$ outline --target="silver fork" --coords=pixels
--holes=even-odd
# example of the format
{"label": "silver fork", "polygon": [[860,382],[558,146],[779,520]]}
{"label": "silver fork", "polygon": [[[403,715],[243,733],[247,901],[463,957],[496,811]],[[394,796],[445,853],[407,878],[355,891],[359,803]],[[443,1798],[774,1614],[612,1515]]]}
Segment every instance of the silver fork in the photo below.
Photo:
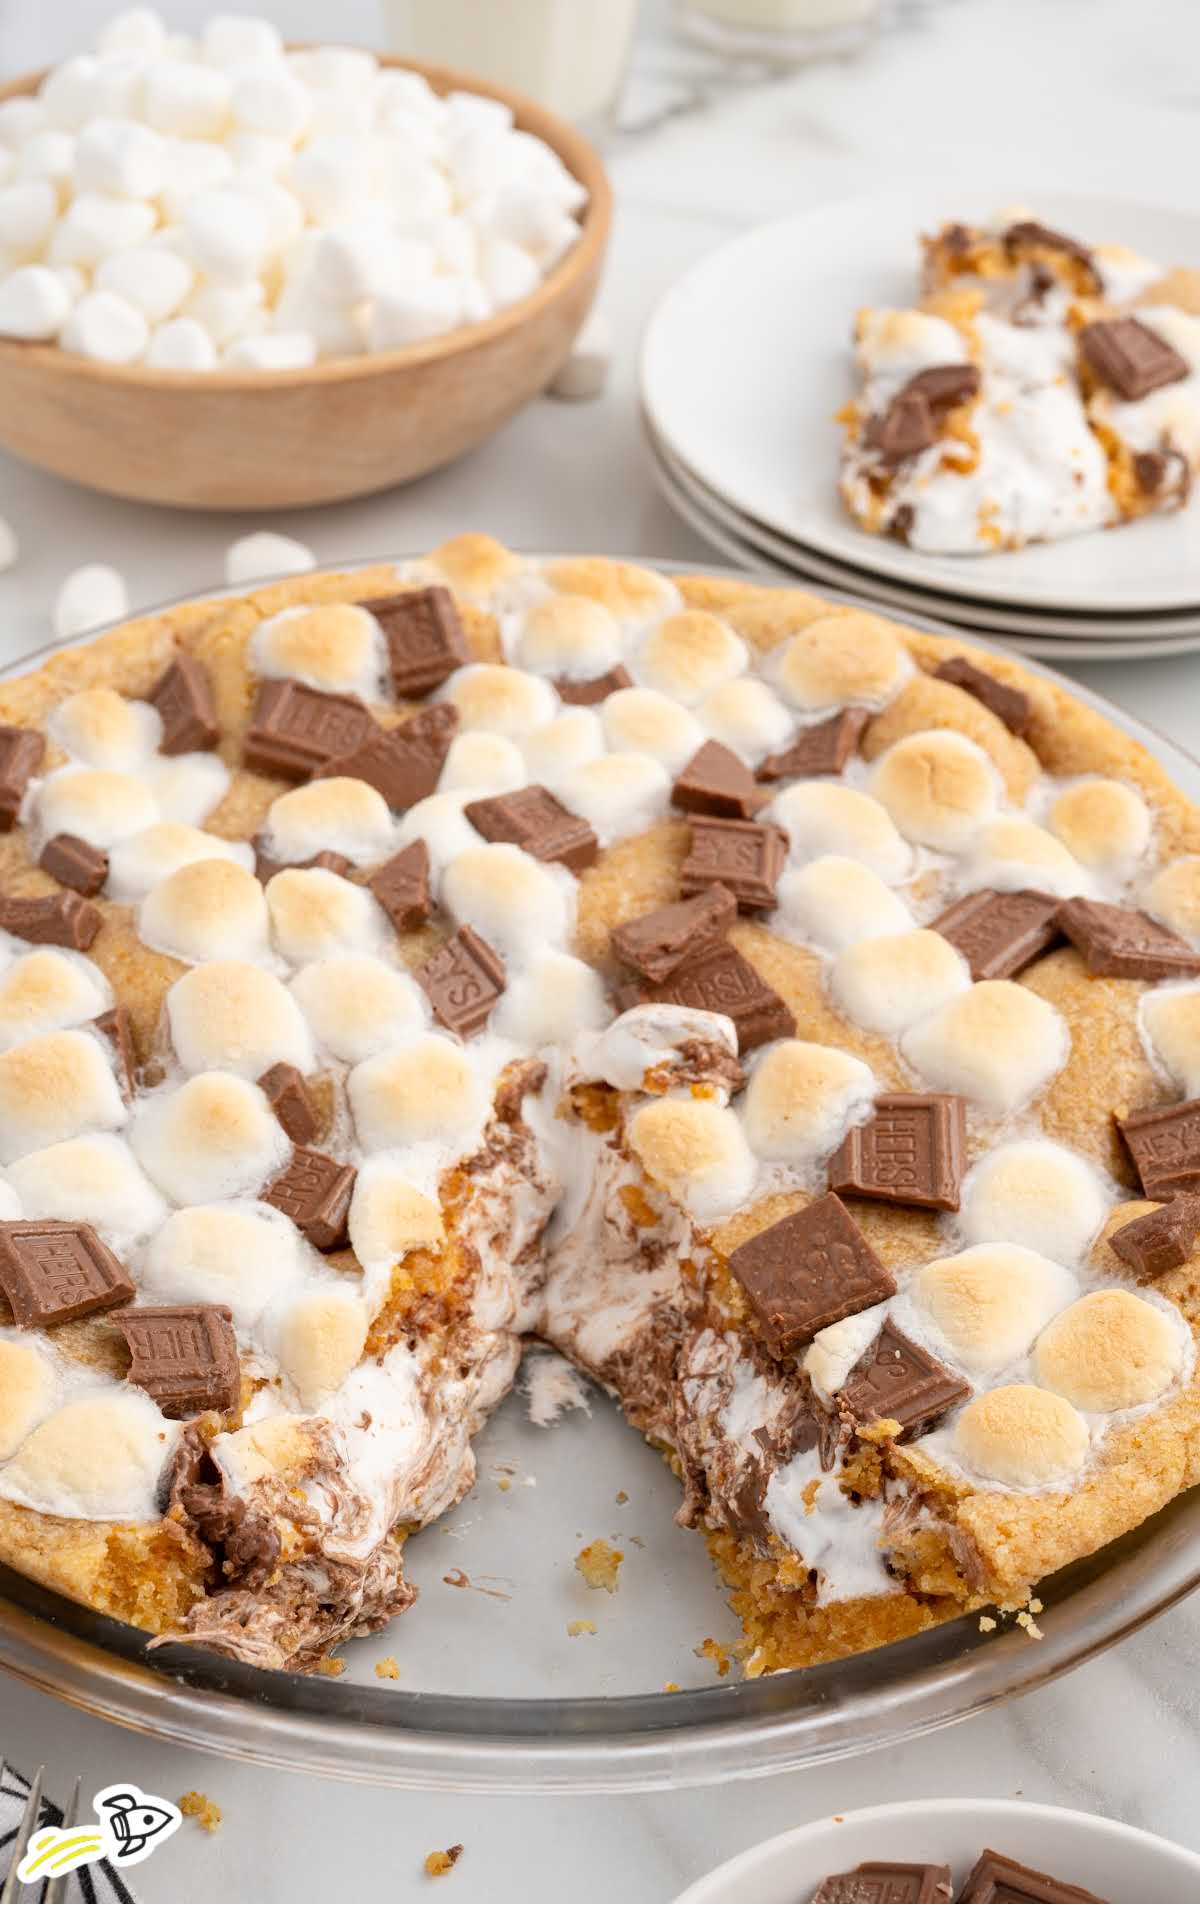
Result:
{"label": "silver fork", "polygon": [[[17,1877],[17,1869],[27,1851],[32,1836],[39,1824],[45,1768],[43,1764],[34,1776],[13,1844],[8,1874],[0,1893],[0,1905],[16,1905],[24,1889]],[[68,1873],[46,1880],[40,1892],[42,1905],[63,1905],[66,1895]],[[75,1827],[79,1822],[81,1783],[77,1777],[70,1803],[61,1823],[65,1829]],[[5,1762],[0,1759],[0,1784],[3,1784],[6,1770]]]}

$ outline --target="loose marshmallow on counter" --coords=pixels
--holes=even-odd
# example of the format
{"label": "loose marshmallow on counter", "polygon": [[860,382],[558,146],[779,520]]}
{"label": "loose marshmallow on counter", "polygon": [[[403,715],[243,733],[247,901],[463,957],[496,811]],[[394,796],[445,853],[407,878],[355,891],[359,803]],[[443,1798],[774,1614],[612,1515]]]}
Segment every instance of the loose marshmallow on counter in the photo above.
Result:
{"label": "loose marshmallow on counter", "polygon": [[102,850],[155,824],[161,818],[158,804],[146,781],[138,776],[82,767],[67,767],[51,773],[39,787],[35,800],[34,819],[39,838],[45,841],[63,832],[76,835]]}
{"label": "loose marshmallow on counter", "polygon": [[957,1361],[972,1374],[996,1373],[1025,1355],[1047,1323],[1076,1298],[1078,1286],[1069,1271],[1056,1262],[1022,1246],[1003,1242],[973,1246],[955,1255],[930,1262],[916,1272],[910,1286],[911,1300],[933,1323]]}
{"label": "loose marshmallow on counter", "polygon": [[1144,890],[1140,904],[1150,915],[1192,943],[1200,939],[1200,855],[1188,855],[1170,862],[1157,871]]}
{"label": "loose marshmallow on counter", "polygon": [[460,1153],[477,1142],[490,1108],[490,1097],[477,1070],[466,1053],[447,1038],[432,1033],[395,1052],[384,1053],[361,1062],[349,1075],[347,1089],[359,1141],[366,1152],[377,1152],[425,1142],[437,1143]]}
{"label": "loose marshmallow on counter", "polygon": [[604,731],[599,717],[592,708],[575,707],[567,709],[546,725],[521,738],[520,745],[528,771],[524,779],[556,789],[564,776],[577,768],[599,758],[605,751]]}
{"label": "loose marshmallow on counter", "polygon": [[585,762],[560,777],[555,791],[567,808],[590,823],[603,847],[619,837],[647,829],[666,814],[672,780],[660,761],[641,752],[616,752]]}
{"label": "loose marshmallow on counter", "polygon": [[1189,1099],[1200,1094],[1200,985],[1160,987],[1147,990],[1140,1001],[1139,1014],[1142,1034],[1159,1066]]}
{"label": "loose marshmallow on counter", "polygon": [[224,567],[226,582],[235,586],[272,576],[306,573],[316,568],[316,556],[310,548],[294,539],[274,532],[262,531],[238,539],[227,548]]}
{"label": "loose marshmallow on counter", "polygon": [[52,618],[55,635],[62,640],[97,629],[106,623],[121,621],[129,612],[128,591],[123,577],[113,567],[97,563],[85,565],[69,573],[60,587],[55,599]]}
{"label": "loose marshmallow on counter", "polygon": [[1122,1288],[1093,1291],[1060,1312],[1038,1338],[1033,1357],[1038,1381],[1083,1411],[1101,1413],[1141,1406],[1159,1399],[1178,1379],[1184,1367],[1186,1337],[1181,1318],[1173,1322],[1166,1310]]}
{"label": "loose marshmallow on counter", "polygon": [[264,849],[270,858],[288,864],[309,860],[325,849],[339,853],[358,866],[375,864],[387,857],[395,842],[391,814],[382,796],[366,782],[347,777],[334,776],[303,785],[273,800],[264,826]]}
{"label": "loose marshmallow on counter", "polygon": [[138,1280],[143,1293],[156,1303],[221,1303],[231,1308],[235,1324],[242,1333],[252,1331],[266,1307],[303,1280],[307,1256],[305,1244],[291,1220],[268,1205],[251,1200],[231,1200],[187,1207],[171,1214],[152,1238],[139,1267]]}
{"label": "loose marshmallow on counter", "polygon": [[1091,891],[1088,873],[1060,841],[1043,828],[1022,817],[1004,816],[985,825],[974,838],[962,885],[965,892],[986,889],[1001,891],[1037,890],[1067,899]]}
{"label": "loose marshmallow on counter", "polygon": [[467,788],[451,792],[437,793],[417,802],[401,816],[396,835],[396,846],[403,847],[419,839],[425,842],[429,855],[431,880],[435,893],[440,890],[440,883],[447,867],[458,855],[479,845],[481,837],[466,818],[462,808],[472,793]]}
{"label": "loose marshmallow on counter", "polygon": [[762,817],[776,821],[788,835],[792,859],[802,862],[829,855],[840,855],[861,863],[889,883],[903,882],[912,872],[913,855],[884,806],[873,797],[838,783],[814,781],[798,783],[781,793]]}
{"label": "loose marshmallow on counter", "polygon": [[112,990],[102,971],[87,958],[71,951],[42,948],[17,957],[0,975],[0,1049],[6,1049],[36,1034],[82,1025],[104,1013],[112,1004]]}
{"label": "loose marshmallow on counter", "polygon": [[839,954],[830,973],[831,990],[836,1004],[851,1020],[867,1029],[894,1037],[968,990],[971,984],[969,967],[961,953],[939,934],[927,928],[860,940]]}
{"label": "loose marshmallow on counter", "polygon": [[370,891],[324,868],[290,869],[277,873],[266,885],[266,906],[269,911],[271,935],[276,950],[288,964],[296,966],[341,953],[371,953],[385,944],[390,936],[385,914]]}
{"label": "loose marshmallow on counter", "polygon": [[18,1341],[11,1336],[0,1334],[0,1462],[6,1461],[32,1431],[56,1406],[60,1397],[60,1384],[56,1370],[38,1341]]}
{"label": "loose marshmallow on counter", "polygon": [[873,1106],[877,1086],[869,1066],[840,1049],[788,1038],[767,1047],[754,1066],[741,1108],[746,1136],[755,1154],[766,1161],[794,1164],[807,1162],[833,1151],[851,1125],[863,1121]]}
{"label": "loose marshmallow on counter", "polygon": [[168,757],[156,756],[149,761],[143,771],[163,821],[198,827],[222,801],[230,783],[230,771],[216,753],[204,751]]}
{"label": "loose marshmallow on counter", "polygon": [[992,1114],[1012,1111],[1032,1097],[1065,1063],[1071,1044],[1067,1025],[1051,1005],[1024,987],[1010,981],[986,981],[977,984],[910,1029],[901,1040],[901,1052],[933,1088],[960,1093]]}
{"label": "loose marshmallow on counter", "polygon": [[365,610],[349,603],[330,603],[314,607],[286,609],[260,623],[250,642],[250,661],[255,674],[270,678],[291,677],[317,690],[358,695],[367,701],[379,700],[386,666],[386,647],[379,623]]}
{"label": "loose marshmallow on counter", "polygon": [[469,790],[473,797],[499,794],[527,786],[530,778],[524,757],[517,745],[504,737],[477,730],[457,735],[451,744],[439,780],[439,791]]}
{"label": "loose marshmallow on counter", "polygon": [[880,707],[912,672],[912,664],[900,641],[885,622],[866,612],[852,611],[819,617],[781,646],[774,660],[774,674],[785,698],[802,712],[815,714],[851,704]]}
{"label": "loose marshmallow on counter", "polygon": [[71,311],[73,300],[58,272],[43,266],[27,264],[0,278],[0,336],[26,342],[46,342],[57,336]]}
{"label": "loose marshmallow on counter", "polygon": [[258,966],[231,960],[215,960],[192,968],[167,991],[165,1005],[172,1044],[184,1071],[193,1074],[222,1069],[255,1080],[276,1063],[291,1063],[305,1073],[313,1068],[313,1048],[308,1028],[299,1007],[280,981]]}
{"label": "loose marshmallow on counter", "polygon": [[181,1087],[160,1092],[141,1101],[130,1131],[130,1144],[144,1171],[168,1198],[183,1206],[254,1195],[281,1172],[293,1148],[259,1087],[227,1072],[205,1072],[188,1079]]}
{"label": "loose marshmallow on counter", "polygon": [[269,954],[268,906],[261,885],[252,872],[228,858],[206,858],[187,863],[154,887],[141,903],[137,934],[147,947],[191,964],[218,959],[261,961]]}
{"label": "loose marshmallow on counter", "polygon": [[8,1164],[18,1158],[89,1131],[113,1131],[125,1123],[128,1113],[101,1040],[84,1031],[67,1029],[34,1036],[0,1054],[0,1163]]}
{"label": "loose marshmallow on counter", "polygon": [[[602,395],[607,384],[612,365],[613,344],[610,326],[602,313],[592,311],[577,334],[567,358],[548,387],[549,394],[564,401],[591,401]],[[576,226],[573,237],[579,236]]]}
{"label": "loose marshmallow on counter", "polygon": [[573,880],[563,869],[548,867],[511,843],[494,843],[471,847],[451,860],[441,880],[440,901],[457,925],[471,925],[509,963],[522,964],[541,948],[563,944],[573,922]]}
{"label": "loose marshmallow on counter", "polygon": [[1065,1265],[1079,1262],[1103,1224],[1113,1198],[1097,1170],[1079,1155],[1050,1140],[1038,1137],[1015,1140],[991,1149],[969,1172],[962,1187],[961,1230],[969,1243],[1011,1242],[1037,1251]]}
{"label": "loose marshmallow on counter", "polygon": [[205,328],[195,318],[179,317],[159,325],[152,334],[143,360],[146,366],[156,369],[189,372],[199,372],[215,368],[217,363],[216,347]]}
{"label": "loose marshmallow on counter", "polygon": [[226,840],[192,826],[163,821],[112,844],[106,895],[119,903],[133,903],[145,897],[153,888],[182,868],[203,860],[220,859],[250,871],[254,865],[254,848],[247,842]]}
{"label": "loose marshmallow on counter", "polygon": [[783,922],[826,951],[837,953],[866,940],[908,932],[915,925],[907,906],[869,867],[838,854],[828,854],[797,868],[788,869],[778,882],[777,899]]}
{"label": "loose marshmallow on counter", "polygon": [[297,1294],[270,1334],[282,1371],[292,1385],[303,1409],[315,1409],[339,1389],[361,1358],[366,1339],[368,1320],[366,1308],[358,1292],[333,1282]]}
{"label": "loose marshmallow on counter", "polygon": [[491,1024],[500,1035],[532,1049],[570,1041],[578,1032],[602,1029],[613,1017],[602,978],[593,967],[565,952],[546,951],[510,978]]}
{"label": "loose marshmallow on counter", "polygon": [[440,1202],[412,1184],[400,1164],[385,1156],[366,1160],[357,1174],[349,1212],[349,1237],[354,1254],[365,1270],[391,1268],[413,1249],[437,1250],[445,1243],[445,1231]]}
{"label": "loose marshmallow on counter", "polygon": [[713,1223],[750,1197],[756,1174],[755,1162],[737,1115],[714,1100],[663,1095],[639,1107],[628,1127],[629,1144],[649,1177],[682,1204],[699,1223]]}
{"label": "loose marshmallow on counter", "polygon": [[109,688],[97,687],[71,694],[54,709],[47,723],[48,736],[75,760],[93,768],[120,773],[136,773],[156,751],[162,738],[162,718],[150,703],[128,699]]}
{"label": "loose marshmallow on counter", "polygon": [[686,610],[666,618],[649,633],[636,656],[636,669],[643,684],[691,707],[743,672],[749,659],[746,644],[717,616],[701,610]]}
{"label": "loose marshmallow on counter", "polygon": [[1064,1398],[1030,1384],[1012,1384],[992,1390],[969,1401],[954,1424],[954,1449],[963,1466],[987,1479],[1010,1487],[1031,1488],[1065,1484],[1076,1476],[1087,1459],[1091,1439],[1086,1421]]}
{"label": "loose marshmallow on counter", "polygon": [[0,1495],[46,1514],[91,1520],[158,1521],[160,1514],[159,1481],[181,1431],[179,1422],[168,1422],[148,1396],[129,1387],[113,1387],[66,1402],[37,1426],[0,1474]]}
{"label": "loose marshmallow on counter", "polygon": [[613,750],[645,755],[657,760],[670,774],[677,774],[706,741],[705,731],[695,717],[670,697],[650,688],[628,688],[611,693],[602,704],[601,718],[608,746]]}
{"label": "loose marshmallow on counter", "polygon": [[379,1052],[393,1049],[425,1030],[429,1016],[424,994],[410,976],[370,955],[344,954],[313,961],[291,981],[291,992],[304,1013],[319,1046],[337,1059],[355,1065]]}
{"label": "loose marshmallow on counter", "polygon": [[792,737],[794,726],[793,717],[767,685],[752,676],[733,678],[710,690],[699,704],[695,712],[709,735],[755,765],[767,754],[782,749]]}
{"label": "loose marshmallow on counter", "polygon": [[28,1154],[9,1166],[9,1179],[20,1200],[23,1215],[30,1220],[43,1218],[90,1223],[119,1255],[137,1241],[157,1230],[167,1217],[167,1206],[137,1163],[126,1141],[112,1134],[95,1134],[71,1139]]}
{"label": "loose marshmallow on counter", "polygon": [[586,681],[606,673],[622,659],[624,644],[620,625],[611,611],[589,597],[562,593],[547,595],[532,603],[512,644],[512,659],[516,666],[540,675]]}
{"label": "loose marshmallow on counter", "polygon": [[548,723],[559,711],[558,697],[549,683],[535,675],[515,668],[483,663],[468,664],[454,673],[446,684],[445,693],[458,709],[463,729],[482,729],[517,740]]}
{"label": "loose marshmallow on counter", "polygon": [[969,845],[983,823],[990,819],[999,803],[1000,785],[996,770],[983,750],[965,736],[949,729],[908,734],[892,745],[877,763],[871,781],[872,793],[884,805],[901,833],[909,840],[945,852],[959,852]]}

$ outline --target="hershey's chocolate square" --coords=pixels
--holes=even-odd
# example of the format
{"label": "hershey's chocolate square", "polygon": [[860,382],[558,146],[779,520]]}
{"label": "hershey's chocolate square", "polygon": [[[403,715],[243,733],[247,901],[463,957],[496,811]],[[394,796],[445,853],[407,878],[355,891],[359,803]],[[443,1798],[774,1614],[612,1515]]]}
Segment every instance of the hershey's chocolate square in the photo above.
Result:
{"label": "hershey's chocolate square", "polygon": [[264,681],[260,688],[243,749],[244,766],[275,779],[305,781],[332,759],[358,750],[377,725],[364,703],[356,696],[321,692],[291,679]]}
{"label": "hershey's chocolate square", "polygon": [[1094,322],[1084,326],[1078,338],[1081,356],[1096,378],[1126,401],[1137,401],[1159,388],[1187,378],[1190,372],[1186,359],[1160,334],[1136,317],[1124,316]]}
{"label": "hershey's chocolate square", "polygon": [[1062,939],[1058,918],[1060,902],[1056,897],[1029,890],[1006,892],[986,890],[964,896],[933,922],[933,929],[949,940],[966,958],[975,981],[1009,979]]}
{"label": "hershey's chocolate square", "polygon": [[681,869],[681,888],[686,897],[718,882],[733,893],[740,911],[750,912],[768,909],[775,905],[775,889],[786,860],[787,842],[781,830],[775,826],[744,820],[698,818],[692,822],[688,854]]}
{"label": "hershey's chocolate square", "polygon": [[587,680],[574,680],[564,677],[556,678],[554,685],[562,702],[567,705],[594,706],[607,698],[610,693],[633,686],[632,677],[622,663],[618,664],[604,674]]}
{"label": "hershey's chocolate square", "polygon": [[877,1338],[852,1369],[839,1395],[840,1404],[857,1425],[892,1418],[900,1423],[902,1440],[925,1433],[952,1407],[969,1397],[972,1386],[908,1338],[887,1318]]}
{"label": "hershey's chocolate square", "polygon": [[1146,1213],[1112,1233],[1109,1239],[1111,1248],[1143,1280],[1149,1280],[1180,1267],[1191,1258],[1200,1228],[1200,1196],[1177,1195],[1157,1210]]}
{"label": "hershey's chocolate square", "polygon": [[281,1127],[295,1144],[308,1145],[316,1136],[320,1127],[317,1111],[303,1074],[294,1064],[279,1062],[267,1070],[257,1081]]}
{"label": "hershey's chocolate square", "polygon": [[19,1327],[45,1327],[66,1322],[131,1301],[137,1291],[122,1263],[88,1224],[46,1219],[0,1222],[0,1283]]}
{"label": "hershey's chocolate square", "polygon": [[463,813],[486,841],[513,843],[539,861],[561,863],[577,874],[593,864],[598,854],[598,838],[589,823],[571,812],[544,786],[534,784],[509,793],[467,803]]}
{"label": "hershey's chocolate square", "polygon": [[449,1030],[466,1039],[483,1028],[506,987],[504,962],[491,946],[469,926],[463,926],[413,975],[429,997],[435,1018]]}
{"label": "hershey's chocolate square", "polygon": [[610,946],[622,962],[655,983],[665,980],[680,966],[723,937],[737,916],[736,899],[723,886],[713,885],[689,899],[665,905],[613,929]]}
{"label": "hershey's chocolate square", "polygon": [[459,722],[458,710],[445,701],[423,709],[400,726],[387,730],[375,728],[354,751],[331,758],[317,772],[317,777],[346,776],[363,780],[376,789],[394,812],[403,812],[435,791]]}
{"label": "hershey's chocolate square", "polygon": [[840,774],[857,747],[870,716],[869,710],[862,708],[847,708],[823,721],[801,729],[792,743],[783,751],[766,757],[757,769],[757,779],[769,782],[786,779]]}
{"label": "hershey's chocolate square", "polygon": [[998,1901],[1009,1901],[1013,1905],[1103,1905],[1096,1895],[1023,1864],[991,1849],[985,1849],[969,1875],[959,1896],[964,1905],[998,1905]]}
{"label": "hershey's chocolate square", "polygon": [[830,1192],[804,1209],[784,1218],[740,1245],[729,1258],[729,1268],[743,1286],[771,1353],[781,1359],[812,1338],[819,1330],[893,1296],[896,1283],[839,1199]]}
{"label": "hershey's chocolate square", "polygon": [[997,716],[1009,730],[1021,737],[1028,731],[1032,718],[1032,706],[1028,695],[1003,683],[964,657],[954,657],[942,662],[934,672],[934,677],[958,686]]}
{"label": "hershey's chocolate square", "polygon": [[160,753],[169,756],[215,748],[220,733],[211,683],[206,669],[191,655],[180,652],[169,666],[148,698],[159,712],[163,726]]}
{"label": "hershey's chocolate square", "polygon": [[850,1131],[828,1165],[828,1179],[831,1191],[931,1209],[955,1210],[959,1208],[965,1144],[965,1101],[952,1094],[893,1093],[878,1097],[873,1118]]}
{"label": "hershey's chocolate square", "polygon": [[51,896],[31,899],[0,896],[0,928],[32,943],[60,946],[82,952],[91,946],[103,925],[103,914],[94,903],[71,892],[66,892]]}
{"label": "hershey's chocolate square", "polygon": [[1200,1098],[1159,1108],[1136,1111],[1118,1122],[1118,1126],[1138,1173],[1145,1196],[1155,1201],[1167,1202],[1178,1193],[1200,1190]]}
{"label": "hershey's chocolate square", "polygon": [[750,819],[769,798],[758,787],[749,769],[737,754],[719,742],[710,740],[704,743],[686,764],[674,783],[671,796],[674,806],[691,813],[718,817]]}
{"label": "hershey's chocolate square", "polygon": [[718,941],[677,967],[663,983],[647,986],[630,985],[617,988],[616,1001],[621,1012],[644,1003],[676,1004],[724,1014],[732,1020],[737,1034],[739,1052],[743,1054],[766,1042],[796,1034],[796,1019],[784,1000],[763,980],[754,967],[730,943]]}
{"label": "hershey's chocolate square", "polygon": [[22,801],[30,779],[40,766],[45,752],[45,737],[40,733],[11,726],[0,726],[0,832],[10,832],[17,822]]}
{"label": "hershey's chocolate square", "polygon": [[1090,971],[1099,975],[1154,980],[1200,974],[1200,955],[1179,936],[1144,913],[1133,909],[1078,898],[1059,903],[1058,916],[1059,927],[1080,953]]}
{"label": "hershey's chocolate square", "polygon": [[1026,219],[1015,221],[1005,230],[1003,243],[1009,259],[1018,259],[1040,250],[1060,253],[1072,259],[1086,270],[1089,276],[1092,288],[1099,292],[1104,288],[1095,264],[1094,255],[1089,246],[1036,220]]}
{"label": "hershey's chocolate square", "polygon": [[471,658],[462,622],[451,590],[441,586],[412,590],[363,602],[360,606],[372,614],[382,627],[388,648],[392,684],[397,697],[415,699],[431,691]]}
{"label": "hershey's chocolate square", "polygon": [[375,871],[367,883],[398,933],[413,932],[427,921],[432,912],[429,878],[431,865],[425,840],[417,839],[398,852]]}
{"label": "hershey's chocolate square", "polygon": [[149,1393],[165,1415],[176,1419],[214,1410],[224,1413],[235,1408],[241,1397],[240,1366],[231,1310],[223,1305],[197,1304],[122,1309],[113,1320],[124,1336],[133,1358],[126,1380]]}
{"label": "hershey's chocolate square", "polygon": [[263,1193],[263,1200],[288,1216],[319,1251],[333,1251],[346,1242],[349,1207],[357,1174],[353,1166],[340,1164],[330,1156],[298,1144],[287,1168]]}
{"label": "hershey's chocolate square", "polygon": [[866,447],[876,452],[885,463],[893,465],[918,454],[937,441],[939,425],[932,406],[922,392],[902,388],[892,397],[883,412],[869,419],[862,437]]}
{"label": "hershey's chocolate square", "polygon": [[108,876],[109,855],[74,834],[63,833],[55,836],[46,843],[39,860],[39,866],[63,885],[90,899],[101,890]]}
{"label": "hershey's chocolate square", "polygon": [[813,1895],[814,1905],[944,1905],[952,1897],[952,1878],[949,1866],[885,1861],[869,1861],[861,1864],[852,1871],[828,1876]]}

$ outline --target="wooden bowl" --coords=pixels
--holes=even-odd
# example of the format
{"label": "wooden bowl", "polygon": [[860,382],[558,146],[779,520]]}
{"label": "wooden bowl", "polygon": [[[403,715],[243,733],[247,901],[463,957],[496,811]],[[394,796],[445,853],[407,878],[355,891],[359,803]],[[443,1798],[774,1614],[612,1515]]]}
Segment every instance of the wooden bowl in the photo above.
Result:
{"label": "wooden bowl", "polygon": [[[487,320],[399,351],[324,362],[303,371],[186,373],[104,365],[48,346],[0,339],[0,446],[27,461],[90,488],[136,500],[193,509],[256,510],[321,504],[367,494],[414,479],[460,456],[486,439],[548,384],[560,367],[595,295],[611,223],[612,193],[595,148],[567,123],[524,96],[449,69],[381,55],[381,63],[422,72],[439,94],[464,88],[510,105],[517,125],[544,140],[588,191],[579,241],[531,295]],[[0,89],[0,99],[35,92],[43,75],[33,74]]]}

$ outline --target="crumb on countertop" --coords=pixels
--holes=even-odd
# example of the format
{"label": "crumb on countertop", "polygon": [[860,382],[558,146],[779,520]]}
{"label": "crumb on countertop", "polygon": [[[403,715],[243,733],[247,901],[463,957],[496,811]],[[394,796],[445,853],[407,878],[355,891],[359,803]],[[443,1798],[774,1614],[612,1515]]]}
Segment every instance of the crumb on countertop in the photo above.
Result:
{"label": "crumb on countertop", "polygon": [[620,1489],[615,1498],[617,1504],[625,1504],[629,1499],[628,1493],[624,1489]]}
{"label": "crumb on countertop", "polygon": [[454,1868],[463,1852],[464,1846],[460,1843],[443,1850],[431,1851],[424,1860],[424,1870],[427,1876],[431,1878],[443,1875]]}
{"label": "crumb on countertop", "polygon": [[589,1635],[594,1635],[597,1631],[596,1623],[590,1620],[576,1619],[567,1623],[567,1636],[574,1638]]}
{"label": "crumb on countertop", "polygon": [[680,1691],[680,1687],[679,1683],[672,1681],[664,1683],[663,1692],[671,1693]]}
{"label": "crumb on countertop", "polygon": [[618,1584],[618,1572],[624,1557],[624,1551],[614,1548],[601,1537],[584,1547],[576,1556],[574,1565],[591,1589],[603,1589],[611,1594],[615,1592]]}
{"label": "crumb on countertop", "polygon": [[222,1809],[203,1792],[193,1790],[182,1795],[178,1802],[180,1812],[186,1817],[195,1818],[199,1826],[208,1833],[213,1833],[222,1825]]}
{"label": "crumb on countertop", "polygon": [[394,1656],[386,1656],[375,1663],[374,1671],[377,1678],[395,1681],[400,1679],[400,1667]]}
{"label": "crumb on countertop", "polygon": [[697,1657],[711,1659],[715,1664],[718,1677],[724,1678],[728,1673],[731,1665],[731,1655],[729,1649],[712,1637],[708,1637],[693,1650]]}

